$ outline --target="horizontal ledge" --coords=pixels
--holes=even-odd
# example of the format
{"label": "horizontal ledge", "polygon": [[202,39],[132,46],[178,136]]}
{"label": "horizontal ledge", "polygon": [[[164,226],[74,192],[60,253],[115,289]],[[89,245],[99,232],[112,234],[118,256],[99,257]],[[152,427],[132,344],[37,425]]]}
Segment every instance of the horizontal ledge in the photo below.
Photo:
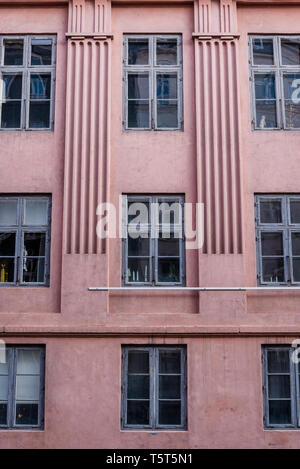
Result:
{"label": "horizontal ledge", "polygon": [[300,287],[170,287],[148,287],[144,286],[120,287],[110,287],[104,286],[102,287],[88,287],[89,292],[90,291],[140,291],[138,290],[145,291],[223,291],[227,292],[232,291],[300,291]]}
{"label": "horizontal ledge", "polygon": [[66,33],[65,35],[68,39],[81,40],[87,38],[91,38],[97,40],[103,40],[111,38],[112,39],[113,38],[113,34],[111,33],[99,33],[95,32],[89,33],[79,32],[81,33],[70,32],[72,33]]}
{"label": "horizontal ledge", "polygon": [[232,34],[216,33],[192,33],[192,37],[195,39],[202,40],[210,40],[214,39],[227,40],[232,40],[240,37],[240,34],[236,33]]}

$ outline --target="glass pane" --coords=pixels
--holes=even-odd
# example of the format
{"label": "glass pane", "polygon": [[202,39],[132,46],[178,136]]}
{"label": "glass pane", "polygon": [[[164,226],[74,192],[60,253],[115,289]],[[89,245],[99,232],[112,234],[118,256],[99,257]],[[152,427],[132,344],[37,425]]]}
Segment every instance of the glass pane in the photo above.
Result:
{"label": "glass pane", "polygon": [[289,101],[285,101],[285,122],[286,128],[300,128],[300,104],[296,105]]}
{"label": "glass pane", "polygon": [[45,250],[46,234],[44,233],[24,233],[24,250],[23,254],[25,257],[30,256],[44,256],[45,254]]}
{"label": "glass pane", "polygon": [[22,65],[23,63],[23,40],[15,39],[10,40],[6,39],[3,43],[4,47],[4,65]]}
{"label": "glass pane", "polygon": [[131,235],[129,233],[128,238],[128,255],[131,256],[148,256],[149,254],[149,238],[145,239],[146,238],[139,237],[135,239],[129,236]]}
{"label": "glass pane", "polygon": [[273,46],[273,40],[271,39],[254,39],[253,42],[253,61],[255,65],[273,65],[274,63]]}
{"label": "glass pane", "polygon": [[22,97],[22,75],[20,74],[3,74],[2,77],[3,88],[2,89],[2,96],[3,100],[8,99],[21,99]]}
{"label": "glass pane", "polygon": [[181,423],[181,402],[179,401],[160,401],[159,404],[159,424],[162,425],[180,425]]}
{"label": "glass pane", "polygon": [[180,374],[181,372],[181,352],[179,351],[159,351],[159,373],[162,374]]}
{"label": "glass pane", "polygon": [[261,101],[256,101],[256,127],[261,129],[270,128],[277,128],[276,102],[271,100]]}
{"label": "glass pane", "polygon": [[15,254],[15,245],[16,233],[6,233],[0,232],[0,256],[14,256]]}
{"label": "glass pane", "polygon": [[177,108],[178,108],[177,102],[166,100],[161,100],[157,102],[157,128],[178,128],[178,112]]}
{"label": "glass pane", "polygon": [[49,128],[50,126],[50,101],[42,102],[38,102],[31,101],[30,103],[29,118],[29,127],[32,128]]}
{"label": "glass pane", "polygon": [[129,351],[128,354],[128,373],[149,373],[149,353],[145,351]]}
{"label": "glass pane", "polygon": [[149,101],[128,101],[128,128],[150,128],[149,109]]}
{"label": "glass pane", "polygon": [[280,376],[272,375],[268,377],[268,382],[269,398],[289,398],[290,396],[290,376],[284,376],[286,375]]}
{"label": "glass pane", "polygon": [[14,258],[0,258],[0,283],[10,282],[14,282],[14,278],[15,260]]}
{"label": "glass pane", "polygon": [[24,210],[24,224],[29,225],[48,225],[48,200],[43,200],[25,199]]}
{"label": "glass pane", "polygon": [[139,259],[129,258],[128,261],[127,282],[149,282],[150,280],[149,259]]}
{"label": "glass pane", "polygon": [[291,223],[295,224],[299,224],[300,222],[300,200],[290,200],[290,209]]}
{"label": "glass pane", "polygon": [[26,400],[39,401],[39,386],[40,378],[38,374],[33,376],[29,375],[25,376],[16,376],[16,400]]}
{"label": "glass pane", "polygon": [[52,45],[52,41],[50,40],[43,40],[39,39],[37,40],[32,40],[31,43],[31,65],[51,65]]}
{"label": "glass pane", "polygon": [[297,259],[293,259],[293,281],[296,282],[300,282],[300,260],[298,257]]}
{"label": "glass pane", "polygon": [[261,238],[262,254],[263,256],[268,255],[273,255],[271,256],[279,255],[283,255],[283,244],[282,233],[270,232],[261,232]]}
{"label": "glass pane", "polygon": [[127,424],[132,425],[149,425],[149,401],[127,401]]}
{"label": "glass pane", "polygon": [[286,99],[290,99],[294,104],[298,104],[300,100],[300,73],[284,73],[283,76],[284,94],[284,98]]}
{"label": "glass pane", "polygon": [[128,202],[128,223],[133,222],[137,224],[145,224],[149,223],[150,217],[150,212],[149,203],[145,201],[131,201],[133,202]]}
{"label": "glass pane", "polygon": [[263,273],[263,281],[266,282],[283,282],[285,281],[284,272],[284,262],[282,258],[266,259],[265,257],[262,261]]}
{"label": "glass pane", "polygon": [[282,39],[281,40],[282,65],[299,65],[300,63],[300,39],[286,38]]}
{"label": "glass pane", "polygon": [[279,200],[271,200],[265,201],[261,200],[260,203],[260,222],[263,223],[282,223],[281,201]]}
{"label": "glass pane", "polygon": [[31,74],[30,79],[30,98],[31,100],[35,99],[42,100],[46,99],[50,99],[51,91],[51,74]]}
{"label": "glass pane", "polygon": [[[1,352],[0,358],[1,356],[0,367],[0,375],[7,375],[8,373],[8,355],[7,351],[8,349],[6,348],[4,353],[3,353],[3,348],[6,346],[2,347],[1,345]],[[4,357],[4,355],[5,352],[5,359]],[[6,360],[5,362],[3,361]]]}
{"label": "glass pane", "polygon": [[292,243],[292,251],[293,255],[300,255],[300,232],[293,232],[291,233]]}
{"label": "glass pane", "polygon": [[181,395],[181,377],[179,376],[159,376],[159,398],[162,399],[180,399]]}
{"label": "glass pane", "polygon": [[138,40],[128,40],[128,64],[131,65],[147,65],[149,61],[149,51],[148,40],[146,39],[140,39]]}
{"label": "glass pane", "polygon": [[180,241],[178,238],[174,238],[174,234],[172,232],[169,237],[170,238],[164,238],[160,237],[158,241],[158,255],[161,256],[179,256],[179,251]]}
{"label": "glass pane", "polygon": [[128,384],[127,395],[128,399],[134,398],[135,399],[149,399],[149,392],[150,394],[149,385],[149,375],[129,375],[128,378]]}
{"label": "glass pane", "polygon": [[17,200],[0,200],[0,225],[4,226],[7,225],[13,225],[17,224]]}
{"label": "glass pane", "polygon": [[0,425],[7,425],[7,404],[3,403],[0,403]]}
{"label": "glass pane", "polygon": [[271,400],[273,401],[269,401],[269,423],[272,424],[290,424],[291,422],[291,402],[287,400],[287,401],[282,400],[278,401],[277,401]]}
{"label": "glass pane", "polygon": [[156,89],[158,99],[177,99],[177,74],[157,74],[157,91]]}
{"label": "glass pane", "polygon": [[42,258],[40,259],[26,257],[26,258],[23,259],[23,277],[22,281],[25,283],[31,282],[36,283],[44,283],[45,281],[45,259]]}
{"label": "glass pane", "polygon": [[180,266],[179,259],[158,259],[158,281],[161,282],[179,282],[180,280]]}
{"label": "glass pane", "polygon": [[289,373],[290,371],[290,367],[289,350],[273,350],[267,352],[268,368],[268,372],[271,373]]}
{"label": "glass pane", "polygon": [[8,398],[8,376],[6,375],[0,375],[0,400],[7,400]]}
{"label": "glass pane", "polygon": [[9,101],[5,103],[2,103],[1,116],[1,127],[4,128],[20,128],[21,118],[21,101]]}
{"label": "glass pane", "polygon": [[172,40],[164,40],[158,39],[156,45],[156,61],[157,65],[176,65],[177,63],[177,41],[176,39]]}
{"label": "glass pane", "polygon": [[38,425],[38,404],[21,403],[17,403],[16,406],[16,424],[19,425]]}
{"label": "glass pane", "polygon": [[149,97],[149,76],[146,72],[146,74],[128,74],[128,99],[140,99],[147,100]]}
{"label": "glass pane", "polygon": [[21,374],[24,375],[28,374],[32,375],[37,374],[37,376],[40,372],[40,360],[41,354],[40,350],[18,350],[17,370],[17,374]]}
{"label": "glass pane", "polygon": [[275,99],[276,97],[275,86],[275,78],[274,74],[256,74],[254,78],[255,80],[255,95],[256,99]]}

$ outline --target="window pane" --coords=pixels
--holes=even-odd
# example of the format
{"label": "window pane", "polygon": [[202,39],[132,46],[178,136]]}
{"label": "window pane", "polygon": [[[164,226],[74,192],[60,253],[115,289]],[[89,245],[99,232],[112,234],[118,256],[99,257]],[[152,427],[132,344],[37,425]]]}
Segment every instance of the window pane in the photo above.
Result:
{"label": "window pane", "polygon": [[140,99],[147,100],[149,97],[149,75],[147,74],[128,74],[128,99]]}
{"label": "window pane", "polygon": [[282,65],[299,65],[300,63],[300,40],[298,39],[290,38],[285,38],[281,40]]}
{"label": "window pane", "polygon": [[50,40],[43,40],[39,39],[37,40],[32,40],[31,43],[31,65],[51,65],[52,45],[52,41]]}
{"label": "window pane", "polygon": [[30,376],[32,375],[25,376],[16,376],[16,400],[28,400],[39,401],[39,385],[40,379],[39,375]]}
{"label": "window pane", "polygon": [[149,238],[145,238],[139,237],[135,239],[129,236],[131,235],[129,233],[128,238],[128,255],[131,256],[148,256],[149,254]]}
{"label": "window pane", "polygon": [[131,201],[129,202],[128,203],[128,223],[132,222],[142,224],[140,223],[145,224],[149,223],[150,217],[150,212],[149,203],[145,201]]}
{"label": "window pane", "polygon": [[131,65],[147,65],[149,61],[149,51],[148,40],[146,39],[140,39],[138,40],[128,40],[128,64]]}
{"label": "window pane", "polygon": [[159,424],[162,425],[180,425],[181,423],[181,402],[179,401],[160,401],[159,404]]}
{"label": "window pane", "polygon": [[285,124],[287,128],[296,128],[300,127],[300,74],[298,73],[283,74],[284,95],[285,103]]}
{"label": "window pane", "polygon": [[127,401],[127,424],[132,425],[149,425],[149,401]]}
{"label": "window pane", "polygon": [[0,425],[7,425],[7,404],[5,403],[0,403]]}
{"label": "window pane", "polygon": [[23,40],[15,39],[10,40],[6,39],[3,43],[4,47],[4,65],[22,65],[23,63]]}
{"label": "window pane", "polygon": [[260,203],[260,222],[263,223],[282,223],[281,201],[279,200],[273,200],[265,201],[261,200]]}
{"label": "window pane", "polygon": [[19,425],[37,425],[38,423],[38,404],[21,403],[17,403],[16,406],[16,424]]}
{"label": "window pane", "polygon": [[0,231],[0,256],[14,256],[15,254],[15,244],[16,234],[14,233],[1,233]]}
{"label": "window pane", "polygon": [[180,374],[181,372],[181,352],[179,351],[160,351],[159,354],[159,373],[164,374]]}
{"label": "window pane", "polygon": [[8,398],[8,376],[6,375],[0,375],[0,401],[9,399]]}
{"label": "window pane", "polygon": [[26,258],[26,256],[45,256],[45,250],[46,234],[44,233],[24,233],[24,252],[23,254]]}
{"label": "window pane", "polygon": [[45,281],[45,259],[42,258],[40,259],[26,257],[26,258],[23,259],[23,276],[22,281],[25,283],[44,283]]}
{"label": "window pane", "polygon": [[284,262],[282,258],[274,259],[268,259],[264,258],[262,261],[263,271],[263,281],[266,282],[283,282],[285,281],[284,274]]}
{"label": "window pane", "polygon": [[161,282],[179,282],[180,280],[180,268],[179,259],[158,259],[158,281]]}
{"label": "window pane", "polygon": [[272,65],[274,64],[273,41],[272,39],[254,39],[253,42],[253,61],[255,65]]}
{"label": "window pane", "polygon": [[47,225],[48,221],[48,200],[41,200],[25,199],[24,204],[24,225]]}
{"label": "window pane", "polygon": [[157,128],[178,128],[178,112],[177,108],[178,108],[177,102],[166,100],[161,100],[157,102]]}
{"label": "window pane", "polygon": [[149,373],[149,352],[139,351],[129,351],[128,354],[128,373]]}
{"label": "window pane", "polygon": [[1,127],[4,128],[20,128],[21,116],[21,101],[9,101],[5,103],[2,103],[1,116]]}
{"label": "window pane", "polygon": [[270,400],[272,401],[269,401],[269,423],[272,424],[290,424],[291,422],[291,402],[287,400],[288,401],[282,400],[278,401],[274,400]]}
{"label": "window pane", "polygon": [[283,244],[282,233],[270,232],[261,232],[261,236],[262,254],[263,256],[268,255],[273,255],[271,256],[279,255],[283,255]]}
{"label": "window pane", "polygon": [[299,224],[300,222],[300,200],[291,200],[290,203],[290,209],[291,223],[295,224]]}
{"label": "window pane", "polygon": [[30,103],[29,118],[29,127],[32,128],[49,128],[50,126],[50,101],[42,102],[36,101],[38,102],[31,101]]}
{"label": "window pane", "polygon": [[159,398],[162,399],[180,399],[181,395],[181,377],[179,376],[174,376],[170,375],[170,376],[166,375],[168,376],[159,376]]}
{"label": "window pane", "polygon": [[149,101],[128,101],[128,128],[150,128],[149,111]]}
{"label": "window pane", "polygon": [[173,234],[171,233],[169,238],[162,238],[160,237],[158,241],[158,255],[161,256],[179,256],[179,249],[180,243],[179,239],[175,238]]}
{"label": "window pane", "polygon": [[14,278],[15,260],[14,258],[0,258],[0,283],[10,282],[14,282]]}
{"label": "window pane", "polygon": [[51,74],[31,74],[30,79],[30,98],[31,100],[35,99],[42,100],[46,99],[50,99],[51,93]]}
{"label": "window pane", "polygon": [[300,255],[300,232],[293,232],[291,233],[292,241],[292,251],[293,255]]}
{"label": "window pane", "polygon": [[177,74],[157,74],[156,78],[157,80],[157,98],[166,100],[167,99],[177,99]]}
{"label": "window pane", "polygon": [[[0,375],[7,375],[8,373],[8,359],[7,354],[8,356],[7,350],[8,350],[6,347],[5,352],[5,358],[6,362],[4,363],[0,362]],[[1,356],[2,356],[3,350],[2,346],[1,348],[2,348],[1,352]]]}
{"label": "window pane", "polygon": [[4,226],[7,225],[15,225],[17,222],[17,200],[0,200],[0,225]]}
{"label": "window pane", "polygon": [[25,350],[20,349],[18,351],[17,370],[17,374],[21,374],[24,375],[28,374],[30,375],[39,374],[40,372],[40,364],[41,354],[40,350]]}
{"label": "window pane", "polygon": [[300,260],[298,257],[297,259],[293,259],[293,281],[296,282],[300,282]]}
{"label": "window pane", "polygon": [[149,375],[129,375],[128,378],[128,384],[127,395],[128,399],[149,399],[150,390],[149,389]]}
{"label": "window pane", "polygon": [[130,282],[146,282],[150,281],[149,259],[139,259],[129,258],[128,260],[128,264],[127,281]]}
{"label": "window pane", "polygon": [[159,39],[156,43],[156,61],[157,65],[176,65],[177,63],[177,40],[163,40]]}
{"label": "window pane", "polygon": [[300,104],[296,105],[291,102],[286,100],[285,103],[285,122],[286,128],[300,128]]}
{"label": "window pane", "polygon": [[275,99],[276,97],[275,84],[275,78],[274,74],[255,74],[255,93],[256,99]]}
{"label": "window pane", "polygon": [[267,355],[268,365],[268,372],[271,373],[289,373],[290,371],[290,367],[289,350],[271,350],[273,351],[268,351]]}
{"label": "window pane", "polygon": [[2,89],[2,96],[3,100],[8,99],[21,99],[22,97],[22,75],[20,74],[3,74],[2,77],[3,88]]}
{"label": "window pane", "polygon": [[269,398],[289,398],[290,396],[290,376],[284,376],[286,375],[281,376],[271,375],[268,378],[268,384]]}
{"label": "window pane", "polygon": [[277,123],[276,104],[275,100],[260,100],[262,101],[256,100],[256,127],[261,129],[270,128],[277,128]]}

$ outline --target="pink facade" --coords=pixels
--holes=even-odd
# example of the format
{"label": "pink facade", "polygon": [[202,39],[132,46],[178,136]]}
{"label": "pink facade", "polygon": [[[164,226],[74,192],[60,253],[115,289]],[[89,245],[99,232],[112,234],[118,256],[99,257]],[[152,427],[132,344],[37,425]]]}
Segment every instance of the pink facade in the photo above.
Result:
{"label": "pink facade", "polygon": [[[271,290],[259,288],[254,203],[256,194],[275,195],[299,194],[299,129],[253,130],[249,70],[249,36],[299,36],[300,1],[262,0],[65,0],[0,1],[0,36],[57,35],[54,129],[49,131],[0,130],[1,195],[51,195],[50,283],[45,287],[0,285],[0,338],[8,345],[45,345],[44,427],[40,429],[0,428],[0,448],[298,448],[300,443],[299,427],[265,426],[262,351],[265,346],[286,346],[299,337],[300,292],[296,284]],[[184,195],[186,202],[204,204],[204,246],[200,249],[185,251],[186,281],[182,289],[138,289],[91,291],[88,287],[122,287],[122,238],[98,239],[96,232],[98,203],[110,202],[118,207],[121,194],[142,195]],[[180,35],[182,40],[182,61],[183,129],[176,131],[124,131],[123,43],[125,35]],[[186,429],[126,429],[121,426],[122,346],[186,346]],[[215,287],[215,291],[188,290],[184,287]],[[217,290],[226,287],[252,287],[252,290]]]}

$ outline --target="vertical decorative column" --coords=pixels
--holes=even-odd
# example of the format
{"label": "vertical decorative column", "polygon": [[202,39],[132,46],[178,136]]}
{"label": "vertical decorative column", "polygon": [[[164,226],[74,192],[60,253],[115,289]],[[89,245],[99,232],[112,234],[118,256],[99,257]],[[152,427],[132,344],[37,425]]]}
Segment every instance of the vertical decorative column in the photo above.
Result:
{"label": "vertical decorative column", "polygon": [[237,33],[236,0],[195,0],[194,4],[195,24],[194,40],[195,44],[195,71],[196,93],[197,135],[197,170],[198,202],[204,203],[205,209],[205,242],[203,248],[203,253],[210,254],[240,254],[242,250],[241,178],[240,161],[239,122],[237,52],[239,35]]}
{"label": "vertical decorative column", "polygon": [[64,254],[90,254],[105,253],[106,249],[105,240],[99,240],[96,235],[96,209],[98,204],[107,200],[110,126],[110,66],[111,44],[112,37],[111,30],[111,0],[70,0],[69,5],[68,31],[67,35],[68,45],[66,116],[64,219]]}

